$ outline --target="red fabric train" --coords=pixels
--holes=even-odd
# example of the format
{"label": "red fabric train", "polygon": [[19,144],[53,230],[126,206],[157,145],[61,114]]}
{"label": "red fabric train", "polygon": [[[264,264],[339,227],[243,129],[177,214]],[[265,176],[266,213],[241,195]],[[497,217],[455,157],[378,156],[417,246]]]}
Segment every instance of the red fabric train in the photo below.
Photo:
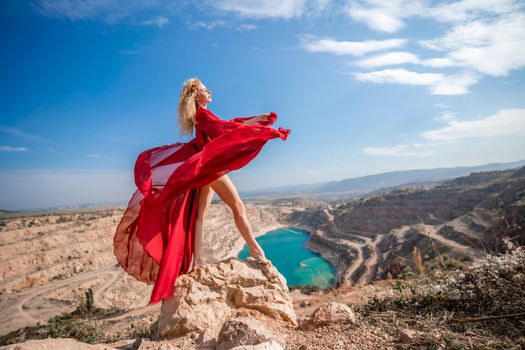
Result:
{"label": "red fabric train", "polygon": [[139,280],[150,284],[155,283],[149,303],[155,303],[171,297],[176,280],[179,275],[188,273],[193,256],[195,225],[197,210],[197,189],[229,172],[241,168],[255,158],[267,141],[278,137],[286,141],[290,130],[280,128],[276,130],[270,126],[277,120],[277,115],[272,112],[267,121],[249,125],[242,123],[252,117],[238,118],[228,121],[219,118],[206,108],[198,108],[196,115],[195,138],[186,143],[176,143],[153,148],[143,151],[138,157],[135,164],[134,173],[137,189],[130,200],[116,231],[114,238],[114,252],[119,263],[127,273]]}

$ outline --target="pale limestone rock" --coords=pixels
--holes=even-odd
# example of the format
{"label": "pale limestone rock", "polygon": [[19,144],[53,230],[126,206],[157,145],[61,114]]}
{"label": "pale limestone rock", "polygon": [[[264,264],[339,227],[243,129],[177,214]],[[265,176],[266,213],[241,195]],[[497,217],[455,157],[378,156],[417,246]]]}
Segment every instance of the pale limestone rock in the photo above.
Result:
{"label": "pale limestone rock", "polygon": [[66,338],[49,338],[47,339],[31,340],[21,343],[14,344],[0,347],[1,350],[36,350],[34,349],[43,350],[118,350],[114,348],[107,345],[101,344],[88,344],[80,342],[74,339]]}
{"label": "pale limestone rock", "polygon": [[321,304],[311,315],[309,315],[300,321],[300,329],[311,329],[315,328],[332,323],[344,322],[348,322],[355,323],[356,319],[354,314],[351,308],[344,304],[336,302],[329,302]]}
{"label": "pale limestone rock", "polygon": [[243,345],[232,348],[229,350],[283,350],[283,347],[277,342],[273,341],[270,341],[262,343],[255,345]]}
{"label": "pale limestone rock", "polygon": [[218,335],[216,350],[228,350],[235,347],[243,345],[255,345],[273,340],[281,345],[285,345],[286,343],[282,336],[275,335],[278,333],[268,320],[259,320],[252,318],[240,316],[241,317],[236,317],[224,322]]}
{"label": "pale limestone rock", "polygon": [[[177,346],[169,344],[163,344],[158,347],[158,350],[181,350],[181,348]],[[188,350],[190,349],[186,349],[184,350]]]}
{"label": "pale limestone rock", "polygon": [[223,322],[231,316],[233,311],[237,311],[241,308],[255,310],[276,320],[282,320],[296,327],[297,322],[292,302],[285,279],[273,265],[267,266],[252,260],[242,260],[236,257],[232,257],[215,263],[204,265],[191,273],[179,276],[175,288],[172,298],[162,303],[161,312],[159,319],[155,327],[155,336],[166,337],[180,336],[193,331],[198,331],[206,334],[200,341],[205,341],[216,337]]}

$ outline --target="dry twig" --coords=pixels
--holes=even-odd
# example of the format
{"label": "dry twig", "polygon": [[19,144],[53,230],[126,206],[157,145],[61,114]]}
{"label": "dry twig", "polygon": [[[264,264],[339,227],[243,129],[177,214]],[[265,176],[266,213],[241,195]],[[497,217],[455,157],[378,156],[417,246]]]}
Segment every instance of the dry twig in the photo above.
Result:
{"label": "dry twig", "polygon": [[519,317],[525,316],[525,312],[519,312],[521,313],[516,313],[504,315],[486,316],[474,318],[453,319],[450,320],[450,322],[457,322],[461,323],[472,322],[478,322],[488,320],[500,319],[504,318]]}

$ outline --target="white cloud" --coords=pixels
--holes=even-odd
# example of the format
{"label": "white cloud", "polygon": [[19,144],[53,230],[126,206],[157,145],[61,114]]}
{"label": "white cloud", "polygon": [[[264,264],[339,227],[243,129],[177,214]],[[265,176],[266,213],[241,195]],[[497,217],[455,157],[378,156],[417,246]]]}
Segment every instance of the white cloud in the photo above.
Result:
{"label": "white cloud", "polygon": [[435,107],[441,109],[446,109],[450,108],[449,106],[443,103],[438,103],[434,104]]}
{"label": "white cloud", "polygon": [[[32,4],[35,11],[50,18],[67,19],[71,21],[90,20],[101,20],[109,24],[114,24],[124,22],[136,25],[153,25],[161,28],[168,24],[170,16],[179,14],[184,11],[186,7],[191,6],[196,7],[198,11],[205,12],[216,10],[223,12],[232,13],[240,17],[262,19],[266,18],[287,19],[316,16],[322,13],[331,4],[332,0],[257,0],[247,1],[243,0],[189,1],[154,0],[33,0]],[[238,30],[252,30],[254,25],[239,25]]]}
{"label": "white cloud", "polygon": [[463,23],[454,27],[441,38],[431,40],[421,41],[422,45],[428,48],[441,51],[449,51],[446,57],[457,65],[470,68],[491,76],[505,76],[512,70],[520,69],[525,66],[525,18],[525,13],[515,13],[498,18],[490,22],[480,20]]}
{"label": "white cloud", "polygon": [[469,92],[469,87],[477,83],[481,79],[478,75],[471,72],[463,72],[458,74],[443,75],[443,79],[430,87],[431,89],[431,93],[435,95],[460,95],[465,94]]}
{"label": "white cloud", "polygon": [[420,59],[415,55],[409,52],[399,51],[394,52],[390,52],[378,55],[357,61],[356,65],[363,67],[379,67],[391,65],[397,65],[401,64],[410,63],[416,64],[420,63]]}
{"label": "white cloud", "polygon": [[390,33],[397,31],[405,26],[405,20],[413,17],[428,18],[441,22],[452,23],[456,23],[474,20],[485,15],[493,16],[509,14],[516,12],[521,9],[523,5],[521,1],[513,0],[465,0],[439,4],[432,6],[429,1],[417,0],[392,0],[388,1],[368,0],[353,0],[348,2],[345,13],[351,18],[356,21],[363,22],[372,30]]}
{"label": "white cloud", "polygon": [[404,25],[403,21],[397,17],[381,11],[375,10],[369,10],[358,7],[353,7],[349,12],[351,17],[356,20],[366,22],[369,27],[377,31],[381,31],[391,33],[396,31],[403,27]]}
{"label": "white cloud", "polygon": [[168,18],[161,16],[157,16],[157,17],[150,19],[141,21],[140,24],[144,26],[156,26],[162,29],[165,26],[170,23],[170,20]]}
{"label": "white cloud", "polygon": [[300,17],[306,14],[309,9],[313,9],[319,11],[323,9],[327,5],[328,1],[289,0],[255,0],[251,1],[237,0],[221,0],[213,3],[213,6],[222,11],[233,12],[243,17],[250,18],[275,18],[290,19]]}
{"label": "white cloud", "polygon": [[20,147],[4,146],[0,146],[0,152],[23,152],[28,151],[28,148],[26,147]]}
{"label": "white cloud", "polygon": [[227,26],[227,22],[224,20],[215,20],[211,21],[197,21],[191,24],[190,27],[192,29],[201,29],[212,30],[219,27],[223,27]]}
{"label": "white cloud", "polygon": [[434,155],[435,153],[431,151],[426,151],[416,150],[413,148],[419,148],[427,145],[422,144],[415,144],[411,146],[406,145],[402,144],[404,145],[400,145],[381,147],[366,147],[362,148],[363,153],[367,155],[374,156],[405,156],[424,157],[428,157]]}
{"label": "white cloud", "polygon": [[40,0],[33,3],[37,11],[43,15],[50,17],[61,18],[67,18],[72,21],[90,19],[94,18],[105,9],[110,9],[109,3],[94,1],[62,0],[54,1],[56,0]]}
{"label": "white cloud", "polygon": [[373,30],[391,33],[396,31],[404,27],[404,18],[409,17],[422,12],[424,7],[422,1],[406,0],[392,0],[388,1],[366,0],[350,1],[348,6],[346,12],[351,18],[357,21],[363,22],[369,26]]}
{"label": "white cloud", "polygon": [[87,154],[88,157],[93,158],[98,158],[101,156],[97,154]]}
{"label": "white cloud", "polygon": [[440,129],[424,132],[421,136],[427,139],[435,141],[448,141],[466,138],[485,138],[516,134],[525,136],[525,109],[503,109],[493,115],[486,117],[468,121],[460,121],[453,119],[449,121],[447,126]]}
{"label": "white cloud", "polygon": [[364,73],[355,73],[354,75],[356,79],[361,81],[381,84],[384,83],[395,83],[415,85],[430,85],[435,84],[443,80],[443,74],[439,73],[419,73],[402,69],[387,69],[385,70],[368,72]]}
{"label": "white cloud", "polygon": [[301,46],[306,50],[310,52],[326,52],[338,55],[349,55],[360,56],[368,53],[395,48],[402,46],[406,43],[405,39],[370,40],[368,41],[338,41],[330,38],[318,39],[312,36],[307,35],[302,37],[301,42]]}
{"label": "white cloud", "polygon": [[418,85],[429,86],[432,94],[441,95],[456,95],[468,93],[468,87],[478,81],[476,75],[469,73],[463,73],[459,75],[447,75],[440,73],[421,73],[410,71],[403,69],[388,69],[378,71],[353,73],[353,76],[360,81],[380,84],[387,83],[394,83],[412,85]]}
{"label": "white cloud", "polygon": [[434,58],[422,60],[418,63],[424,66],[427,66],[435,68],[441,68],[458,66],[460,65],[449,58],[445,57],[443,58]]}
{"label": "white cloud", "polygon": [[172,14],[176,4],[165,0],[146,1],[140,0],[35,0],[32,4],[35,11],[47,17],[61,19],[66,19],[72,21],[95,20],[100,20],[110,24],[116,24],[125,21],[130,24],[145,26],[157,26],[162,28],[169,23],[169,19],[167,15]]}
{"label": "white cloud", "polygon": [[442,122],[449,122],[455,120],[454,113],[450,112],[446,112],[444,113],[438,117],[434,118],[434,120]]}
{"label": "white cloud", "polygon": [[437,38],[419,41],[420,45],[441,53],[440,57],[420,57],[412,52],[402,51],[387,52],[353,62],[358,66],[365,68],[375,68],[410,64],[436,68],[460,68],[458,73],[435,75],[440,73],[417,73],[404,70],[388,70],[354,74],[358,80],[380,83],[393,82],[417,85],[428,85],[432,94],[441,95],[461,95],[469,92],[469,87],[477,83],[484,74],[497,77],[507,75],[512,71],[525,67],[525,24],[524,2],[514,0],[467,0],[439,3],[422,0],[409,1],[399,0],[384,2],[376,0],[354,0],[348,2],[346,9],[348,15],[355,20],[363,22],[374,30],[392,33],[403,27],[406,19],[415,18],[431,19],[438,22],[451,23],[443,36]]}
{"label": "white cloud", "polygon": [[258,28],[258,26],[254,24],[240,24],[236,26],[235,29],[239,31],[249,31],[254,30]]}
{"label": "white cloud", "polygon": [[427,144],[419,143],[415,143],[411,145],[412,147],[416,148],[429,147],[439,145],[436,143],[425,143]]}
{"label": "white cloud", "polygon": [[397,157],[401,156],[422,157],[429,157],[437,154],[437,152],[429,149],[439,146],[453,143],[460,139],[473,138],[491,138],[508,136],[513,135],[525,136],[525,109],[503,109],[490,116],[477,118],[477,119],[466,121],[458,121],[452,112],[446,112],[434,120],[446,123],[447,125],[439,129],[424,132],[420,135],[425,139],[430,140],[430,142],[415,143],[409,145],[405,144],[381,147],[365,147],[361,149],[363,153],[370,156],[382,156]]}
{"label": "white cloud", "polygon": [[14,128],[3,125],[0,125],[0,133],[3,133],[14,136],[18,138],[27,142],[36,143],[51,143],[51,141],[45,138]]}
{"label": "white cloud", "polygon": [[494,15],[511,13],[519,10],[522,6],[519,1],[511,0],[465,0],[442,4],[428,9],[428,12],[420,14],[429,16],[441,22],[458,22],[471,20],[483,15]]}
{"label": "white cloud", "polygon": [[394,51],[380,54],[357,61],[355,64],[361,67],[371,68],[404,64],[412,64],[432,67],[435,68],[440,68],[458,66],[458,64],[449,58],[443,58],[421,59],[416,55],[410,52],[402,51]]}
{"label": "white cloud", "polygon": [[120,50],[116,52],[119,54],[126,55],[134,55],[139,53],[139,50]]}
{"label": "white cloud", "polygon": [[209,21],[197,21],[193,23],[188,27],[191,29],[201,29],[212,30],[216,28],[233,28],[238,31],[247,31],[254,30],[258,28],[258,26],[253,24],[245,23],[238,24],[233,22],[229,22],[224,20],[213,20]]}

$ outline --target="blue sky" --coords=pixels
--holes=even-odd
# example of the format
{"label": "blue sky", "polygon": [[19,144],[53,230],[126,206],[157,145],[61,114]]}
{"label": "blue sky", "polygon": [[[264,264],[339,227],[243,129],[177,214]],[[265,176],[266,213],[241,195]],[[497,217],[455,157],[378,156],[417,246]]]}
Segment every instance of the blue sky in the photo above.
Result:
{"label": "blue sky", "polygon": [[175,112],[180,88],[185,79],[198,76],[214,94],[209,109],[224,119],[276,111],[279,116],[277,126],[293,129],[288,141],[271,140],[251,164],[230,175],[240,190],[335,180],[395,170],[484,164],[525,159],[525,13],[523,1],[498,0],[438,2],[424,1],[401,1],[261,0],[175,1],[100,0],[6,1],[0,5],[0,107],[0,176],[1,190],[0,209],[23,209],[94,202],[127,201],[134,190],[131,170],[137,155],[146,148],[188,140],[177,135]]}

